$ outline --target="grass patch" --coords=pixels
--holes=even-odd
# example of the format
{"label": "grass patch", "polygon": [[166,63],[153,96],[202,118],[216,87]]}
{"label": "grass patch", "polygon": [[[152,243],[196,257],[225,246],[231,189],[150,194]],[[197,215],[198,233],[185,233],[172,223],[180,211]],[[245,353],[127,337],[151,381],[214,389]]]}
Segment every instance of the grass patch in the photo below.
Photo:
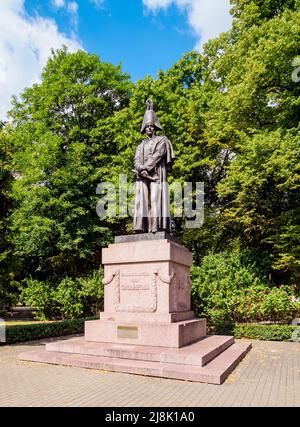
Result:
{"label": "grass patch", "polygon": [[19,326],[23,325],[40,324],[46,324],[55,322],[53,321],[35,321],[17,320],[6,320],[5,323],[6,327],[14,326],[18,325]]}

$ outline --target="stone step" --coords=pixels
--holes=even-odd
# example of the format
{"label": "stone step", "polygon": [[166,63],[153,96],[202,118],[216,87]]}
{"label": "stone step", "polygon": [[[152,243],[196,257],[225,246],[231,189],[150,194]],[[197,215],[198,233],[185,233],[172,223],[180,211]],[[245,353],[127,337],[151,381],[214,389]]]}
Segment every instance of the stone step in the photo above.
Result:
{"label": "stone step", "polygon": [[45,346],[47,351],[81,354],[106,357],[159,362],[180,364],[204,366],[211,360],[234,343],[234,338],[229,336],[218,336],[216,335],[207,337],[195,343],[179,349],[148,346],[131,345],[104,343],[99,343],[86,341],[83,337],[70,339],[63,341],[49,343]]}
{"label": "stone step", "polygon": [[19,355],[20,360],[80,367],[101,370],[135,374],[158,377],[216,384],[221,384],[244,356],[251,347],[251,343],[241,342],[232,345],[204,367],[193,365],[188,365],[158,362],[115,358],[78,354],[64,353],[44,350],[35,350],[30,352],[26,352]]}
{"label": "stone step", "polygon": [[219,385],[223,383],[228,376],[250,350],[252,346],[252,344],[248,342],[240,342],[234,344],[227,349],[205,366],[203,367],[190,367],[185,365],[179,368],[180,365],[170,365],[163,370],[167,378],[180,379],[189,380],[187,381],[204,382]]}
{"label": "stone step", "polygon": [[192,365],[204,366],[217,356],[224,351],[229,347],[234,344],[234,337],[230,336],[222,336],[214,335],[212,336],[208,336],[195,343],[188,346],[177,349],[174,352],[174,349],[169,349],[164,352],[161,356],[160,362],[179,364]]}

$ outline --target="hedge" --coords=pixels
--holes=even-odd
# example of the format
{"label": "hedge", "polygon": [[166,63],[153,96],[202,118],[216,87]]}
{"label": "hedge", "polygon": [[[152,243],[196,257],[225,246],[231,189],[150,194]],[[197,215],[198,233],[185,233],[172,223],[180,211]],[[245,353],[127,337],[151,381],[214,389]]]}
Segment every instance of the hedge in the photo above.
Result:
{"label": "hedge", "polygon": [[[22,325],[7,325],[6,330],[6,344],[10,344],[34,340],[83,333],[84,331],[84,321],[98,319],[94,317],[92,318],[67,320],[49,323],[45,323]],[[300,326],[296,326],[283,324],[243,324],[229,325],[229,324],[219,328],[209,327],[209,331],[221,335],[232,335],[236,338],[244,338],[260,340],[277,341],[291,341],[300,340]],[[294,337],[293,333],[297,331]]]}
{"label": "hedge", "polygon": [[87,320],[92,320],[97,319],[95,317],[91,318],[86,318],[67,320],[48,323],[44,323],[16,325],[6,325],[6,344],[10,344],[34,340],[76,334],[84,332],[84,322]]}
{"label": "hedge", "polygon": [[[213,333],[219,334],[232,335],[236,338],[245,338],[258,340],[277,341],[300,341],[300,326],[289,325],[285,324],[236,324],[236,325],[221,327],[215,329]],[[294,331],[295,333],[293,337]]]}

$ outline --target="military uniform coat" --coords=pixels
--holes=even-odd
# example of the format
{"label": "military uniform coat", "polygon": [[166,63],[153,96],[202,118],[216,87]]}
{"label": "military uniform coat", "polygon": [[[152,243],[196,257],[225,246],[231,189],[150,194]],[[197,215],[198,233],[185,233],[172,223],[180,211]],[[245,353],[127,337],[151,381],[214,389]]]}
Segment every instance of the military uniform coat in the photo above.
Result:
{"label": "military uniform coat", "polygon": [[143,171],[147,171],[147,177],[139,176],[136,183],[135,208],[134,215],[134,230],[138,232],[155,232],[163,230],[170,231],[171,222],[169,193],[167,179],[167,173],[168,169],[174,160],[174,154],[172,145],[166,136],[155,136],[145,140],[137,147],[134,163],[135,168],[139,175]]}

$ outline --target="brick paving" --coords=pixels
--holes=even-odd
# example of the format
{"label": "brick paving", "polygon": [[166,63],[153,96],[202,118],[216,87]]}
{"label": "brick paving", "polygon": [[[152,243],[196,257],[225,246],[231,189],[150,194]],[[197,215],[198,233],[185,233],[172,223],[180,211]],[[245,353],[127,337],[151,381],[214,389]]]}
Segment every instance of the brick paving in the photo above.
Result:
{"label": "brick paving", "polygon": [[0,346],[0,406],[37,407],[43,406],[88,407],[158,407],[249,406],[300,406],[300,343],[292,343],[252,341],[253,347],[240,364],[221,386],[172,380],[70,367],[58,366],[19,361],[16,356],[23,351],[34,349],[56,339],[50,339],[41,341],[9,346]]}

